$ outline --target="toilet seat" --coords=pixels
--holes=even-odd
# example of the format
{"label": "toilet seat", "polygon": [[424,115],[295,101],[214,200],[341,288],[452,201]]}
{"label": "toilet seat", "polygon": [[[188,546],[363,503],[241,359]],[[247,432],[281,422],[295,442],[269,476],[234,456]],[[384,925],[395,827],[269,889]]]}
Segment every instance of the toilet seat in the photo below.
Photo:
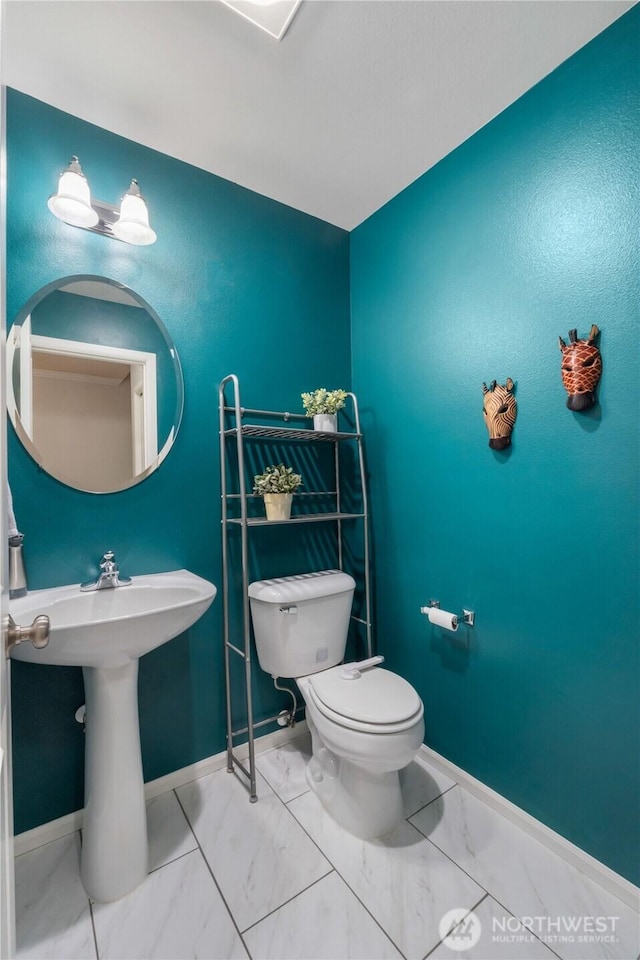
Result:
{"label": "toilet seat", "polygon": [[306,678],[305,688],[319,712],[334,722],[351,729],[378,734],[393,734],[409,729],[421,720],[424,712],[423,704],[413,687],[405,680],[392,672],[376,667],[365,670],[357,679],[345,679],[342,666],[338,666]]}

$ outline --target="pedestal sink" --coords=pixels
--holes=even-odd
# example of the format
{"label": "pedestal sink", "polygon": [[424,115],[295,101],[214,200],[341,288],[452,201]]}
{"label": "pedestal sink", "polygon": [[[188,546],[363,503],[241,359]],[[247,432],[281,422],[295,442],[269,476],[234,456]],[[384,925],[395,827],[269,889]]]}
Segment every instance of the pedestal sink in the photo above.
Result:
{"label": "pedestal sink", "polygon": [[83,667],[86,703],[85,776],[85,803],[80,874],[87,894],[99,903],[120,899],[144,880],[148,870],[148,846],[139,729],[137,691],[138,661],[141,656],[185,631],[207,610],[217,593],[215,585],[185,570],[132,578],[131,585],[82,593],[78,585],[33,591],[23,598],[10,601],[10,613],[16,622],[25,623],[44,613],[50,618],[50,641],[44,649],[36,649],[26,642],[12,648],[11,658],[42,664]]}

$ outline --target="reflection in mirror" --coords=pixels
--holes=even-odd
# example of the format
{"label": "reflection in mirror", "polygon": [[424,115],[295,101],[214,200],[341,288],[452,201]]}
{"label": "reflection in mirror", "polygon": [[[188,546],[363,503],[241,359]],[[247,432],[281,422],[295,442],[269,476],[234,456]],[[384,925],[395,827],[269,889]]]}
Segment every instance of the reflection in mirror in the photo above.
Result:
{"label": "reflection in mirror", "polygon": [[159,466],[175,440],[182,413],[183,387],[179,358],[165,327],[150,306],[140,296],[116,282],[99,276],[66,277],[38,291],[21,311],[7,335],[8,413],[23,445],[42,468],[65,484],[84,491],[100,493],[119,491],[139,482]]}

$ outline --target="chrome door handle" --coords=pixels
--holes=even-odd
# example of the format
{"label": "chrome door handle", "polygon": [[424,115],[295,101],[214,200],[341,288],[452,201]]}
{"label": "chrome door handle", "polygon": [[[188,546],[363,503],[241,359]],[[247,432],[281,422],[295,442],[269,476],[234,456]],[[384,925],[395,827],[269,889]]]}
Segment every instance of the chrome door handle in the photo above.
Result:
{"label": "chrome door handle", "polygon": [[7,619],[6,644],[6,656],[9,656],[13,647],[26,641],[30,641],[36,649],[41,649],[47,646],[49,642],[50,621],[48,615],[38,615],[30,626],[24,626],[16,625],[10,614]]}

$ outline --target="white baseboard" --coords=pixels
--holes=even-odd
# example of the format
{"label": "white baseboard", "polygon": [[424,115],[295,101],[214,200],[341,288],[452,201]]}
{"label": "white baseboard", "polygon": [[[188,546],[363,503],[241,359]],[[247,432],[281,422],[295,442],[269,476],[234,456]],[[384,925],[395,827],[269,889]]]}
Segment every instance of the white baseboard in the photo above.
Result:
{"label": "white baseboard", "polygon": [[640,909],[640,889],[633,884],[587,853],[463,770],[425,745],[421,746],[419,754],[464,788],[501,814],[605,889],[636,910]]}
{"label": "white baseboard", "polygon": [[19,856],[45,844],[49,843],[81,829],[83,816],[83,811],[79,810],[14,836],[14,856]]}
{"label": "white baseboard", "polygon": [[[83,821],[82,809],[14,836],[14,856],[19,856],[47,843],[54,841],[81,829]],[[226,750],[218,754],[182,768],[145,784],[145,795],[148,800],[226,767],[227,757]],[[255,739],[255,753],[259,754],[276,746],[304,735],[308,729],[306,721],[297,721],[295,728],[284,728]],[[233,749],[237,759],[244,760],[248,758],[248,746],[244,744]]]}
{"label": "white baseboard", "polygon": [[[227,757],[226,750],[216,755],[175,771],[165,776],[149,782],[145,784],[145,795],[148,800],[163,793],[210,774],[226,767]],[[283,728],[255,739],[255,753],[259,754],[303,735],[308,731],[307,720],[297,721],[295,728]],[[240,760],[246,760],[248,756],[248,748],[247,743],[234,748],[234,754]]]}
{"label": "white baseboard", "polygon": [[[427,746],[422,744],[419,754],[454,781],[511,821],[605,889],[636,910],[640,907],[640,889],[630,882],[490,788]],[[45,844],[61,838],[82,828],[83,811],[80,810],[15,836],[14,841],[15,855],[19,856]],[[148,800],[226,767],[226,750],[218,754],[185,767],[145,784],[145,795]],[[308,731],[307,723],[303,719],[293,729],[285,728],[255,739],[255,750],[258,754],[303,735]],[[234,749],[238,759],[245,760],[249,754],[246,744]]]}

